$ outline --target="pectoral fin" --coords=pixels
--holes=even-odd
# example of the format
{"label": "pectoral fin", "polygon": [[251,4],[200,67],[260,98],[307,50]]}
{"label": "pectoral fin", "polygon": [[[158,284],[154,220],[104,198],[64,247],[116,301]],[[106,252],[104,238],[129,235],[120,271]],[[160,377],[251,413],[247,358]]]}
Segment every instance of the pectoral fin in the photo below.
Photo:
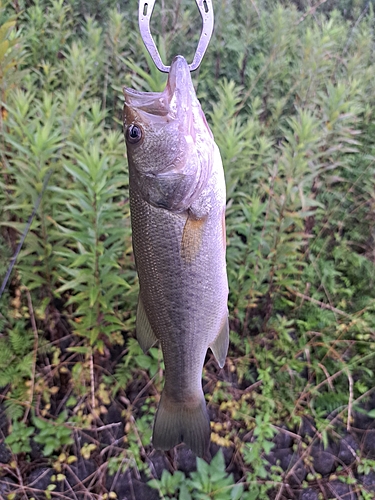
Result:
{"label": "pectoral fin", "polygon": [[229,344],[229,327],[228,318],[226,317],[221,328],[219,333],[214,341],[210,346],[211,349],[221,369],[224,366]]}
{"label": "pectoral fin", "polygon": [[197,256],[202,246],[204,229],[206,221],[206,217],[200,218],[195,218],[190,212],[189,214],[184,227],[181,244],[181,256],[184,261],[189,264],[192,263]]}
{"label": "pectoral fin", "polygon": [[153,331],[150,324],[145,311],[142,300],[140,295],[138,299],[138,304],[136,318],[136,336],[142,350],[146,353],[158,340]]}

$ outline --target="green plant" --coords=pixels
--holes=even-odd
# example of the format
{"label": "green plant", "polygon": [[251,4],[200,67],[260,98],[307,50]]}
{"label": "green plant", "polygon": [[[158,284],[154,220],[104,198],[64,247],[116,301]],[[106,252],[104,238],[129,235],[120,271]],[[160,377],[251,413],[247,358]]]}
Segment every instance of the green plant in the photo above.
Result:
{"label": "green plant", "polygon": [[[243,444],[241,448],[245,462],[251,470],[246,474],[246,481],[250,491],[247,493],[246,500],[260,500],[266,497],[269,490],[282,480],[280,467],[272,467],[270,472],[268,471],[269,465],[268,461],[265,459],[265,455],[269,454],[274,446],[272,440],[276,433],[275,428],[270,423],[270,413],[263,414],[258,414],[255,418],[255,426],[253,432],[252,442]],[[269,478],[269,482],[265,481]]]}
{"label": "green plant", "polygon": [[31,452],[30,439],[34,432],[35,428],[31,426],[27,426],[24,422],[15,420],[12,425],[10,431],[9,435],[5,438],[5,442],[10,448],[13,454],[23,453],[27,453]]}
{"label": "green plant", "polygon": [[[114,312],[112,306],[130,286],[121,274],[120,260],[122,256],[126,231],[122,222],[125,214],[120,208],[114,213],[114,201],[117,194],[127,183],[127,178],[121,174],[122,166],[114,154],[111,158],[106,153],[117,149],[120,137],[118,133],[108,133],[104,138],[101,134],[101,129],[92,129],[92,134],[82,138],[83,144],[72,151],[71,161],[64,163],[64,168],[78,182],[77,189],[69,190],[69,200],[62,188],[55,188],[61,195],[61,199],[69,213],[69,221],[57,226],[66,236],[68,241],[66,250],[58,252],[67,260],[64,270],[68,278],[64,280],[64,285],[58,288],[57,292],[74,291],[68,303],[75,304],[76,333],[88,338],[91,345],[103,345],[103,340],[100,336],[110,336],[122,326],[121,320]],[[98,106],[94,105],[92,112],[99,122],[103,117]],[[84,121],[77,132],[89,131]],[[89,150],[86,146],[91,142]]]}
{"label": "green plant", "polygon": [[43,453],[45,456],[49,456],[58,451],[65,445],[69,445],[73,443],[72,433],[72,429],[66,425],[67,416],[66,412],[62,412],[54,421],[47,420],[36,416],[32,421],[39,432],[34,438],[35,441],[43,446]]}
{"label": "green plant", "polygon": [[135,371],[140,370],[146,370],[151,378],[156,378],[155,384],[159,381],[157,376],[160,369],[164,369],[164,364],[161,358],[161,352],[156,346],[150,349],[147,354],[143,353],[136,339],[132,338],[128,340],[127,345],[126,355],[122,361],[116,367],[115,376],[116,384],[114,388],[114,393],[115,395],[119,388],[125,388],[133,376]]}
{"label": "green plant", "polygon": [[220,450],[209,464],[202,459],[197,458],[197,471],[191,473],[190,478],[186,478],[182,472],[176,471],[173,475],[164,469],[160,480],[154,479],[148,482],[149,486],[158,490],[162,498],[167,497],[167,498],[183,500],[207,500],[211,499],[220,500],[239,500],[243,492],[243,484],[234,484],[232,474],[229,475],[225,474],[225,464],[223,455]]}
{"label": "green plant", "polygon": [[[218,371],[209,354],[204,373],[204,385],[212,419],[212,442],[235,450],[233,464],[241,478],[238,486],[226,472],[221,458],[214,457],[214,467],[198,461],[198,471],[191,476],[165,473],[155,487],[169,498],[267,498],[288,481],[278,467],[269,467],[266,458],[272,447],[273,431],[283,424],[295,433],[306,418],[313,419],[318,438],[326,445],[339,424],[349,426],[374,387],[375,320],[374,295],[375,132],[374,27],[373,2],[352,1],[319,3],[224,0],[215,4],[215,34],[199,70],[193,76],[199,98],[221,152],[227,183],[227,259],[231,337],[230,351],[224,371]],[[70,464],[62,452],[71,441],[72,425],[77,432],[110,432],[104,421],[112,405],[122,413],[115,425],[125,424],[125,437],[94,450],[99,470],[114,472],[137,468],[151,478],[149,463],[151,425],[161,387],[163,363],[157,346],[144,355],[134,337],[136,303],[138,288],[131,243],[127,165],[121,127],[122,86],[133,86],[139,90],[160,91],[166,79],[153,65],[140,39],[135,11],[112,0],[85,1],[39,0],[32,3],[21,0],[0,5],[0,276],[4,275],[49,172],[48,185],[0,304],[0,395],[13,429],[9,443],[24,471],[31,439],[37,433],[46,456],[59,455],[60,475]],[[166,64],[178,52],[191,59],[200,31],[200,17],[193,1],[181,0],[168,7],[157,1],[151,29]],[[364,473],[373,465],[358,453],[357,464],[339,476],[350,482],[355,472]],[[356,488],[364,499],[369,496],[358,479]],[[102,482],[94,479],[87,488],[97,491]],[[93,450],[87,445],[76,452],[88,456]],[[61,428],[61,436],[52,443],[52,437]]]}
{"label": "green plant", "polygon": [[34,395],[30,393],[30,381],[32,377],[34,362],[34,355],[33,348],[35,340],[32,333],[25,328],[25,317],[27,313],[23,307],[19,299],[15,304],[14,313],[19,317],[7,323],[7,335],[0,338],[0,387],[4,388],[8,386],[7,397],[4,403],[8,414],[15,423],[25,412],[25,404],[30,403]]}
{"label": "green plant", "polygon": [[23,58],[23,50],[19,34],[16,29],[17,17],[14,12],[10,13],[3,2],[0,2],[0,94],[1,108],[0,125],[6,116],[3,105],[6,101],[7,96],[10,90],[18,83],[23,75],[19,68]]}

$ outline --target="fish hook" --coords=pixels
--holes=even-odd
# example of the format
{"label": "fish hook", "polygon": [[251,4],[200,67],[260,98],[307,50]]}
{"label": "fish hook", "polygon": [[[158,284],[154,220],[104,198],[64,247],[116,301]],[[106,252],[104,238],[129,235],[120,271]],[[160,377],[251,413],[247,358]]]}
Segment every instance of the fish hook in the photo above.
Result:
{"label": "fish hook", "polygon": [[[139,17],[138,15],[140,32],[144,43],[149,53],[157,68],[162,72],[168,73],[170,71],[170,67],[163,64],[150,30],[150,22],[155,2],[155,0],[140,0],[139,3]],[[202,30],[194,58],[192,62],[189,66],[190,71],[196,70],[200,65],[209,43],[213,32],[214,16],[211,0],[195,0],[202,18]]]}

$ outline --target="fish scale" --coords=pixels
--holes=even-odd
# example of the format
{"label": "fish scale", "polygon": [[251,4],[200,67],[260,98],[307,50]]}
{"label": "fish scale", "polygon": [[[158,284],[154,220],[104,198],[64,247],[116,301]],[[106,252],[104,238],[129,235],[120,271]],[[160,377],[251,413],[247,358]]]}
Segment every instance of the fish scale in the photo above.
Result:
{"label": "fish scale", "polygon": [[[210,433],[210,426],[201,381],[204,362],[208,346],[212,349],[221,367],[224,363],[228,344],[228,319],[227,302],[228,290],[225,259],[225,180],[219,152],[197,100],[186,61],[179,55],[172,63],[166,90],[162,93],[142,93],[125,89],[124,124],[129,166],[131,219],[133,246],[140,287],[136,326],[136,334],[142,348],[146,351],[158,340],[161,344],[165,365],[165,383],[155,420],[153,434],[153,446],[158,449],[168,449],[184,441],[199,456],[207,456]],[[166,190],[160,191],[161,179]]]}

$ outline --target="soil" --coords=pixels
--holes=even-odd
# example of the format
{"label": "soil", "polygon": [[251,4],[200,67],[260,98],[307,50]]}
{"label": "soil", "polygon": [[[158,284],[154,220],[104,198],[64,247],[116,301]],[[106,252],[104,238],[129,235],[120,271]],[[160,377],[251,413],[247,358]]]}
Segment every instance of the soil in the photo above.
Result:
{"label": "soil", "polygon": [[[274,439],[274,447],[266,458],[270,465],[279,465],[283,471],[283,482],[269,495],[270,499],[286,500],[353,499],[358,498],[356,484],[347,484],[338,479],[336,472],[339,467],[341,477],[344,471],[348,477],[352,476],[365,487],[368,492],[373,492],[375,497],[375,472],[371,470],[366,474],[359,474],[356,467],[358,456],[371,458],[375,458],[375,422],[361,414],[356,414],[349,433],[338,425],[338,437],[325,447],[314,430],[314,421],[306,420],[297,432],[285,428],[280,430]],[[88,460],[77,454],[78,460],[70,465],[65,465],[64,480],[57,482],[53,493],[63,499],[98,499],[103,492],[115,492],[119,500],[156,500],[160,497],[157,491],[146,484],[150,478],[135,468],[129,468],[123,473],[108,475],[104,466],[109,457],[107,454],[93,453]],[[4,408],[0,406],[0,426],[2,434],[0,445],[0,469],[2,473],[0,479],[0,498],[6,498],[8,494],[15,493],[17,498],[26,498],[45,499],[45,491],[51,483],[51,477],[57,474],[51,466],[51,461],[44,458],[39,447],[34,444],[31,457],[18,457],[19,466],[16,472],[12,465],[13,457],[3,440],[7,433],[7,420],[4,415]],[[115,402],[109,406],[102,430],[75,436],[77,452],[84,442],[90,442],[90,437],[101,443],[102,448],[121,450],[124,428],[121,418],[121,409]],[[196,469],[195,455],[182,444],[169,453],[151,451],[146,459],[149,464],[154,477],[160,478],[164,469],[171,471],[180,470],[188,474]],[[223,448],[228,472],[232,472],[237,480],[244,474],[236,461],[234,450],[227,448]],[[215,455],[218,449],[217,445],[211,444],[211,455]]]}

